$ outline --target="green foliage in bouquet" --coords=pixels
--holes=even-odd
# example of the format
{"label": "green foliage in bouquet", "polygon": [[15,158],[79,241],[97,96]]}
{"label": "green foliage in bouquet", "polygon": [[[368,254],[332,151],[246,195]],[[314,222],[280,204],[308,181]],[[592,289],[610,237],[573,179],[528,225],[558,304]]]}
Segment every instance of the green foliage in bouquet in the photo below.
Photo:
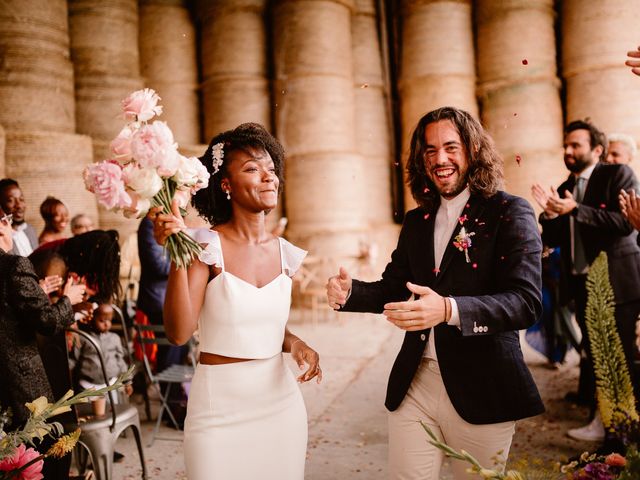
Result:
{"label": "green foliage in bouquet", "polygon": [[637,423],[639,419],[635,407],[635,399],[632,385],[621,341],[616,328],[614,294],[609,280],[607,255],[602,251],[590,267],[587,282],[588,299],[586,310],[586,326],[590,341],[596,379],[597,399],[602,421],[606,429],[613,431],[626,431],[628,423]]}

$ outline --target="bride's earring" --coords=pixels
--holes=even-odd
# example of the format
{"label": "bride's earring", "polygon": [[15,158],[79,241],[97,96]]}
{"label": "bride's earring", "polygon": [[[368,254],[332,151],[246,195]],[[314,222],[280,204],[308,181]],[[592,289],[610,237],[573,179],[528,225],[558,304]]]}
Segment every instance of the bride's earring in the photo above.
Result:
{"label": "bride's earring", "polygon": [[227,190],[226,195],[227,200],[230,200],[231,198],[230,191],[228,191]]}

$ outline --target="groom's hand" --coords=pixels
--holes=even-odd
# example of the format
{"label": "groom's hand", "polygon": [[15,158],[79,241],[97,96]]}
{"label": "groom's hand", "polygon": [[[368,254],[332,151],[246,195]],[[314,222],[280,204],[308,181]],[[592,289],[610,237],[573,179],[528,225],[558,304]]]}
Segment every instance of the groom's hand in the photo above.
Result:
{"label": "groom's hand", "polygon": [[352,287],[352,278],[344,268],[340,266],[339,274],[330,278],[326,286],[327,292],[327,298],[329,306],[335,310],[338,310],[346,303],[348,295]]}
{"label": "groom's hand", "polygon": [[445,321],[445,299],[430,288],[407,282],[407,288],[413,293],[421,297],[416,300],[410,300],[402,302],[393,302],[385,304],[383,313],[391,323],[406,331],[418,331],[433,327]]}

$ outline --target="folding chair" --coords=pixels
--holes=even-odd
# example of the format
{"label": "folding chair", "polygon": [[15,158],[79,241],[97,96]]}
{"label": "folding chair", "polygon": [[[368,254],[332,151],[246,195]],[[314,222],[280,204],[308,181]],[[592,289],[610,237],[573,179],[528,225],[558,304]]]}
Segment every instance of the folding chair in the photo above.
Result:
{"label": "folding chair", "polygon": [[[162,325],[142,325],[136,323],[137,339],[141,344],[145,371],[150,383],[156,391],[160,400],[161,405],[148,447],[152,446],[156,438],[164,440],[181,440],[181,438],[171,437],[161,437],[157,435],[162,418],[165,411],[176,429],[181,429],[169,406],[171,389],[174,384],[180,385],[186,382],[190,382],[194,374],[196,362],[195,355],[195,349],[193,339],[189,339],[189,357],[192,365],[172,365],[159,372],[154,373],[147,355],[145,345],[153,344],[160,345],[172,345],[165,335],[164,328]],[[167,385],[163,395],[160,386],[163,383]],[[148,335],[147,332],[152,332],[154,335]]]}

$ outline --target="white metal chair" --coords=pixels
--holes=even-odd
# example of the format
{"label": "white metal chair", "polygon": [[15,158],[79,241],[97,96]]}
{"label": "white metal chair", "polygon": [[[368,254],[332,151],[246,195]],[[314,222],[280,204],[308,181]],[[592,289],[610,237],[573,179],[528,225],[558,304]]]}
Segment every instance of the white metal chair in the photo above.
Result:
{"label": "white metal chair", "polygon": [[[85,448],[89,455],[96,480],[112,480],[113,458],[116,441],[126,428],[132,428],[138,451],[142,469],[142,478],[146,480],[147,476],[141,437],[139,415],[136,407],[127,403],[115,404],[111,395],[107,395],[108,409],[105,415],[99,416],[92,415],[91,404],[80,404],[75,406],[77,417],[83,417],[83,422],[68,423],[64,425],[66,431],[74,431],[77,427],[81,429],[79,444]],[[109,383],[106,372],[104,359],[98,344],[88,333],[72,328],[66,330],[83,337],[91,343],[98,353],[105,384]],[[83,461],[80,469],[82,474],[86,469],[86,461]],[[82,454],[78,451],[78,458],[83,458]]]}

